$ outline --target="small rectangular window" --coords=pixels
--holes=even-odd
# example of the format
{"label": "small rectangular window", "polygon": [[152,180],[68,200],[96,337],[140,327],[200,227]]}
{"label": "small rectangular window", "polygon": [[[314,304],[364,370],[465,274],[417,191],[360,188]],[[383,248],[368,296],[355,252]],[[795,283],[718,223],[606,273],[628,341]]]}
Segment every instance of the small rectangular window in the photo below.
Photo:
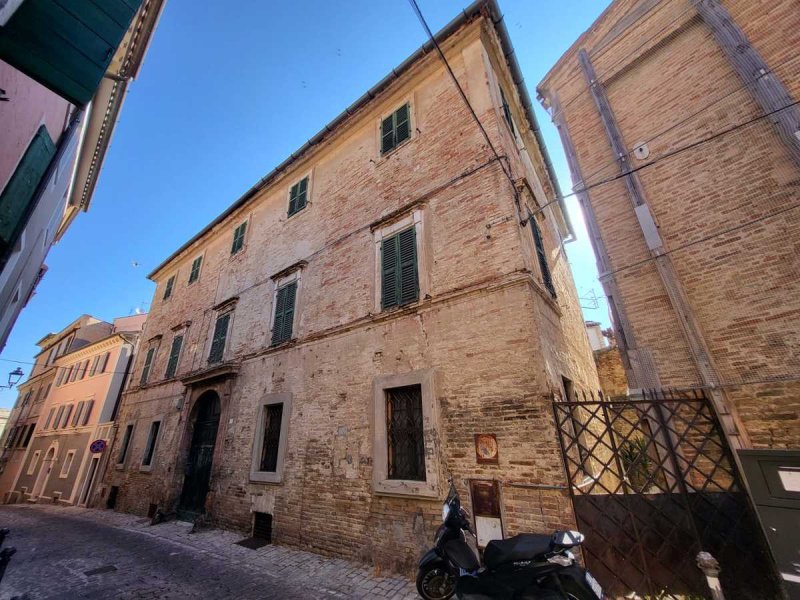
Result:
{"label": "small rectangular window", "polygon": [[64,461],[60,474],[60,478],[64,478],[68,477],[73,461],[75,453],[74,449],[67,452]]}
{"label": "small rectangular window", "polygon": [[291,216],[304,209],[307,203],[308,187],[308,177],[305,177],[291,187],[290,192],[288,216]]}
{"label": "small rectangular window", "polygon": [[176,335],[173,339],[168,360],[167,367],[165,374],[165,378],[170,378],[174,377],[177,371],[178,363],[184,337],[183,335]]}
{"label": "small rectangular window", "polygon": [[531,228],[534,240],[536,251],[541,273],[543,284],[554,299],[556,296],[556,291],[554,287],[552,277],[545,250],[541,231],[535,217],[531,217],[529,220],[531,224]]}
{"label": "small rectangular window", "polygon": [[384,309],[396,306],[400,306],[417,300],[419,293],[418,275],[416,249],[416,237],[415,228],[412,227],[382,241],[381,246],[382,305]]}
{"label": "small rectangular window", "polygon": [[384,154],[388,152],[410,137],[410,109],[409,104],[405,104],[383,120],[381,126],[381,153]]}
{"label": "small rectangular window", "polygon": [[150,371],[154,358],[155,351],[155,347],[150,347],[147,352],[144,366],[141,375],[140,381],[140,385],[144,385],[147,383]]}
{"label": "small rectangular window", "polygon": [[117,464],[123,464],[125,461],[130,443],[133,431],[133,424],[127,425],[123,436],[119,454],[117,460]]}
{"label": "small rectangular window", "polygon": [[143,466],[151,466],[154,455],[155,448],[160,427],[160,421],[154,421],[151,425],[143,458],[142,463]]}
{"label": "small rectangular window", "polygon": [[217,363],[222,361],[223,359],[231,313],[228,312],[219,316],[216,321],[210,350],[208,360],[209,363]]}
{"label": "small rectangular window", "polygon": [[426,481],[424,446],[422,399],[421,386],[417,384],[398,388],[391,388],[386,390],[387,407],[386,411],[387,421],[388,463],[388,479]]}
{"label": "small rectangular window", "polygon": [[510,107],[502,89],[500,87],[500,91],[502,106],[504,117],[513,135],[516,135],[516,131]]}
{"label": "small rectangular window", "polygon": [[234,232],[231,250],[231,256],[237,253],[244,247],[245,236],[247,225],[246,221],[237,226]]}
{"label": "small rectangular window", "polygon": [[28,466],[27,475],[31,475],[35,472],[38,462],[40,455],[40,451],[38,450],[33,453],[31,461]]}
{"label": "small rectangular window", "polygon": [[291,339],[293,326],[297,285],[295,281],[278,289],[276,300],[276,305],[271,344],[276,345]]}
{"label": "small rectangular window", "polygon": [[174,275],[167,280],[163,296],[163,300],[166,300],[171,297],[173,289],[175,277]]}
{"label": "small rectangular window", "polygon": [[266,405],[264,412],[263,435],[259,467],[259,471],[266,472],[275,472],[277,468],[283,409],[283,403]]}
{"label": "small rectangular window", "polygon": [[199,279],[203,256],[199,256],[193,261],[190,272],[188,283],[191,284]]}

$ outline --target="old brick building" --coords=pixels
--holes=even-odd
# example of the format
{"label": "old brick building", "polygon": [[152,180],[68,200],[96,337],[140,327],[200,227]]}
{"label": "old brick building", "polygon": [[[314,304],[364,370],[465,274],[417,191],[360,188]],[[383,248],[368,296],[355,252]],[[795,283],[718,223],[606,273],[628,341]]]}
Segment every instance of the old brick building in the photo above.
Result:
{"label": "old brick building", "polygon": [[563,244],[572,231],[558,203],[538,210],[558,193],[508,36],[494,1],[480,1],[437,35],[444,53],[500,159],[491,150],[438,55],[423,47],[150,273],[157,286],[129,389],[125,394],[107,482],[118,509],[144,514],[158,509],[192,519],[204,511],[215,524],[247,531],[271,529],[274,540],[404,571],[412,568],[437,527],[450,473],[470,507],[472,483],[497,500],[497,511],[480,523],[485,535],[546,530],[573,523],[549,402],[566,387],[597,389],[597,378]]}
{"label": "old brick building", "polygon": [[631,388],[703,386],[710,389],[732,445],[741,448],[800,448],[800,330],[796,325],[800,307],[800,213],[797,209],[800,174],[800,66],[796,60],[800,39],[800,11],[796,2],[735,0],[616,0],[566,52],[539,85],[539,94],[560,132],[579,199],[583,206]]}

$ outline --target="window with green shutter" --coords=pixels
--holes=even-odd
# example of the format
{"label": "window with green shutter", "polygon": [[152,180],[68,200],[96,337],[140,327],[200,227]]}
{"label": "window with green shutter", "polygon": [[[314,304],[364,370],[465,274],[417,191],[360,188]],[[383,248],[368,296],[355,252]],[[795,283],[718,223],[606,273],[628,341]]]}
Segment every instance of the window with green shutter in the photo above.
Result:
{"label": "window with green shutter", "polygon": [[41,125],[35,134],[14,172],[0,195],[0,250],[4,250],[14,244],[23,229],[28,217],[38,187],[47,170],[56,150],[55,146],[45,126]]}
{"label": "window with green shutter", "polygon": [[410,108],[409,104],[405,104],[383,120],[381,124],[381,153],[384,154],[390,151],[410,137],[411,130],[410,125]]}
{"label": "window with green shutter", "polygon": [[541,273],[543,284],[554,299],[556,296],[556,292],[553,283],[552,277],[545,250],[541,231],[535,218],[533,216],[530,220],[536,251]]}
{"label": "window with green shutter", "polygon": [[271,345],[276,345],[291,339],[292,334],[297,286],[297,282],[295,281],[280,288],[277,293],[275,313]]}
{"label": "window with green shutter", "polygon": [[202,256],[199,256],[193,261],[188,282],[190,284],[194,282],[199,279],[200,271],[202,263]]}
{"label": "window with green shutter", "polygon": [[231,254],[233,255],[237,253],[242,249],[244,245],[247,222],[245,221],[236,228],[234,232],[231,250]]}
{"label": "window with green shutter", "polygon": [[381,245],[382,305],[384,309],[396,306],[400,306],[417,300],[419,293],[415,228],[411,227],[393,236],[383,240]]}
{"label": "window with green shutter", "polygon": [[292,216],[306,207],[308,191],[308,177],[306,177],[291,187],[290,192],[288,216]]}
{"label": "window with green shutter", "polygon": [[178,363],[184,337],[183,335],[177,335],[173,338],[165,376],[166,378],[170,378],[174,377],[177,371]]}
{"label": "window with green shutter", "polygon": [[154,358],[155,352],[155,347],[151,347],[147,352],[145,362],[141,376],[140,381],[140,385],[144,385],[147,383]]}
{"label": "window with green shutter", "polygon": [[173,275],[167,280],[166,285],[163,296],[163,300],[166,300],[171,297],[174,285],[175,276]]}
{"label": "window with green shutter", "polygon": [[221,362],[223,359],[226,342],[231,315],[232,313],[228,312],[219,316],[216,321],[208,361],[211,364]]}

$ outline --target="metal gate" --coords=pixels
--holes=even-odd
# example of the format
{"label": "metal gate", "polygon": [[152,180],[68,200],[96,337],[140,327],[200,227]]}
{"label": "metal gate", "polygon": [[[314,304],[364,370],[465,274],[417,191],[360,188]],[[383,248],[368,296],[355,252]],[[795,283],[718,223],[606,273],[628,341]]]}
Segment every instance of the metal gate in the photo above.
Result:
{"label": "metal gate", "polygon": [[587,566],[614,598],[635,592],[648,598],[710,598],[709,589],[694,560],[700,550],[709,552],[721,563],[721,583],[727,600],[781,598],[770,555],[711,404],[702,390],[676,391],[649,391],[638,397],[611,398],[582,395],[571,401],[552,402],[578,527],[587,537],[582,549]]}

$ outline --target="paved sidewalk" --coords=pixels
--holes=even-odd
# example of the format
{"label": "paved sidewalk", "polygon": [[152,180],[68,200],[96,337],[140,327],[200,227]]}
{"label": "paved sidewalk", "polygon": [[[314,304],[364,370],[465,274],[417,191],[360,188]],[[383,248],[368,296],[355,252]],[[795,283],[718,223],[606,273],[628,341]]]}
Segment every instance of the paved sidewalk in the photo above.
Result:
{"label": "paved sidewalk", "polygon": [[0,585],[0,600],[9,600],[15,596],[37,599],[142,599],[215,598],[302,600],[339,599],[375,599],[410,600],[418,598],[412,583],[403,578],[375,578],[369,569],[343,560],[326,558],[311,553],[271,545],[253,551],[234,544],[244,536],[219,530],[205,530],[191,535],[189,523],[171,522],[150,527],[148,519],[115,512],[82,508],[29,505],[0,505],[0,526],[12,529],[3,547],[15,546],[17,550]]}

